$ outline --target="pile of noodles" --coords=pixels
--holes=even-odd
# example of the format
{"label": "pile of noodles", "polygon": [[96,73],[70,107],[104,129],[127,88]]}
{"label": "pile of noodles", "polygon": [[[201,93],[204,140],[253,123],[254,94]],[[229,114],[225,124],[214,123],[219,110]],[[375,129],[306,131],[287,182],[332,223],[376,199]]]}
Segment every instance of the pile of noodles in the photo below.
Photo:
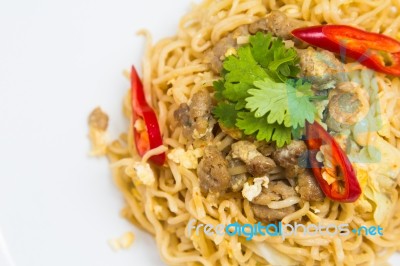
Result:
{"label": "pile of noodles", "polygon": [[[285,217],[281,222],[305,221],[309,223],[349,223],[350,229],[365,225],[377,225],[377,219],[384,230],[384,236],[368,236],[352,234],[345,237],[333,236],[307,236],[300,234],[286,238],[257,235],[250,242],[239,236],[206,236],[200,229],[200,234],[188,237],[186,228],[189,220],[194,219],[203,224],[256,223],[248,201],[242,198],[220,198],[201,195],[196,170],[189,170],[167,158],[165,167],[153,167],[156,182],[152,185],[144,185],[137,181],[132,165],[137,160],[145,162],[152,155],[180,147],[188,149],[172,114],[181,103],[186,103],[194,93],[202,89],[213,92],[212,84],[218,77],[213,74],[205,57],[205,52],[231,31],[242,25],[251,23],[265,16],[271,10],[280,9],[289,17],[307,21],[312,25],[324,23],[346,24],[400,38],[400,2],[396,0],[291,0],[284,1],[265,0],[207,0],[201,4],[193,7],[192,11],[182,18],[177,35],[152,44],[151,36],[145,31],[141,32],[148,39],[142,67],[143,71],[142,77],[148,101],[156,111],[165,145],[149,152],[142,159],[136,154],[130,128],[117,140],[108,145],[106,153],[112,163],[113,176],[127,203],[122,214],[134,224],[154,235],[162,259],[169,265],[366,265],[382,265],[392,253],[400,248],[400,207],[398,197],[399,185],[395,182],[389,196],[391,202],[380,217],[357,210],[357,204],[333,202],[329,200],[313,205],[309,202],[299,202],[300,208],[295,212]],[[367,76],[356,69],[364,69],[356,63],[345,65],[352,73],[350,79],[375,84],[381,116],[386,129],[382,138],[398,151],[400,147],[400,80],[370,71]],[[233,141],[221,133],[214,138],[213,143],[222,149]],[[129,92],[124,101],[124,114],[131,119],[130,97]],[[365,144],[374,141],[377,133],[360,137]],[[364,173],[371,174],[367,168]]]}

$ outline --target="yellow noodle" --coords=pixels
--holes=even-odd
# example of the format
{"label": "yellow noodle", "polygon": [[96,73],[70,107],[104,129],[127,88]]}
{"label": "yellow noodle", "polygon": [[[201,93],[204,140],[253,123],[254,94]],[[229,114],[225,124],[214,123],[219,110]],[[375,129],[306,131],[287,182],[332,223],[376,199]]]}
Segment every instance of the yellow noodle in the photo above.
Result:
{"label": "yellow noodle", "polygon": [[300,198],[296,196],[292,196],[280,201],[272,201],[272,202],[268,204],[268,207],[272,209],[280,209],[288,207],[297,204],[299,201],[300,203]]}

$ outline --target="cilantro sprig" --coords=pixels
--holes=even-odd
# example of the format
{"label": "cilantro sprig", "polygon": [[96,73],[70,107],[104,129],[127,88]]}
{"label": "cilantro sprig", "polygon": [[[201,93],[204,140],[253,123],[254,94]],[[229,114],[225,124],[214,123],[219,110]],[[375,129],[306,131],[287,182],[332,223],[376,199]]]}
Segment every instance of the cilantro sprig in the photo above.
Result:
{"label": "cilantro sprig", "polygon": [[286,127],[293,127],[294,129],[305,126],[305,120],[313,121],[315,110],[316,112],[315,106],[309,101],[313,95],[311,88],[311,84],[307,83],[303,84],[301,80],[296,81],[289,80],[285,83],[276,83],[269,79],[263,79],[265,80],[253,82],[256,89],[251,89],[247,92],[252,96],[246,98],[246,108],[255,113],[256,118],[257,117],[267,116],[267,120],[270,124],[275,123],[282,124]]}
{"label": "cilantro sprig", "polygon": [[298,131],[305,126],[305,121],[313,122],[316,110],[312,102],[314,95],[310,84],[296,78],[299,71],[298,63],[299,59],[294,48],[286,48],[281,38],[273,38],[271,34],[264,34],[259,32],[255,35],[251,36],[248,44],[239,48],[236,55],[229,56],[223,63],[222,79],[214,82],[215,95],[218,105],[214,108],[213,113],[221,124],[229,128],[239,128],[244,134],[255,136],[257,140],[275,141],[279,148],[291,141],[292,131]]}

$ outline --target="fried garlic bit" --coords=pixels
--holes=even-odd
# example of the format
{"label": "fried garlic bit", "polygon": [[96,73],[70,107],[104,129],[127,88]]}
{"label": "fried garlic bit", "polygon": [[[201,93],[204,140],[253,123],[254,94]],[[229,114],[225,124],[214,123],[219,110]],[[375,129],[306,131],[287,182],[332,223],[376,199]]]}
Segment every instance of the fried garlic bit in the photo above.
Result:
{"label": "fried garlic bit", "polygon": [[90,154],[90,155],[95,156],[101,156],[106,154],[107,146],[107,133],[106,135],[109,120],[108,115],[102,111],[100,107],[98,107],[93,110],[89,116],[88,120],[89,130],[89,138],[92,144],[92,148]]}

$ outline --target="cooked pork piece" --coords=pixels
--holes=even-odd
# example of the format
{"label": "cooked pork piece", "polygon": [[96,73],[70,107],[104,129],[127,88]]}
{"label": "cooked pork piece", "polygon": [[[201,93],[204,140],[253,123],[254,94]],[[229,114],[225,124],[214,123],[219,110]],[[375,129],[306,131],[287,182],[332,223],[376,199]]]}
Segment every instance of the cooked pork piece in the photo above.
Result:
{"label": "cooked pork piece", "polygon": [[214,47],[210,52],[208,56],[210,57],[210,66],[213,71],[218,75],[221,71],[223,67],[222,63],[225,58],[225,55],[229,48],[230,49],[236,49],[237,47],[237,41],[230,35],[228,35],[228,36],[221,39]]}
{"label": "cooked pork piece", "polygon": [[249,35],[248,29],[248,25],[243,25],[225,37],[220,39],[214,46],[212,50],[210,50],[207,56],[210,61],[210,66],[213,71],[218,74],[222,71],[223,65],[223,60],[229,55],[235,52],[239,45],[236,39],[241,36],[245,36]]}
{"label": "cooked pork piece", "polygon": [[285,208],[279,209],[272,209],[266,206],[259,205],[255,204],[251,204],[251,207],[253,211],[255,218],[263,222],[267,223],[281,220],[286,216],[292,213],[296,210],[294,206],[290,206]]}
{"label": "cooked pork piece", "polygon": [[291,31],[302,26],[306,26],[304,22],[296,19],[288,18],[283,12],[276,10],[272,10],[266,17],[259,20],[249,25],[249,31],[251,34],[255,34],[259,31],[267,32],[271,32],[275,36],[280,37],[283,39],[293,39],[293,36],[291,35]]}
{"label": "cooked pork piece", "polygon": [[245,25],[241,26],[226,36],[220,39],[208,53],[207,56],[209,58],[211,70],[217,74],[219,74],[223,68],[223,60],[228,56],[234,53],[239,46],[238,37],[247,36],[251,34],[255,34],[260,31],[265,32],[271,32],[275,36],[280,37],[286,40],[291,39],[298,41],[291,36],[291,31],[299,27],[305,26],[304,22],[296,19],[289,18],[281,11],[273,10],[267,16],[249,25]]}
{"label": "cooked pork piece", "polygon": [[284,169],[285,177],[289,179],[295,178],[296,177],[300,174],[305,171],[305,170],[306,169],[299,165],[290,165],[285,168]]}
{"label": "cooked pork piece", "polygon": [[220,192],[224,191],[229,187],[230,183],[231,177],[228,170],[228,163],[216,147],[209,146],[204,150],[204,155],[198,166],[197,171],[199,178],[201,191],[205,193],[210,192]]}
{"label": "cooked pork piece", "polygon": [[308,201],[323,201],[325,197],[325,196],[319,186],[315,178],[309,170],[302,172],[298,177],[298,185],[299,189],[298,191],[300,195],[301,199]]}
{"label": "cooked pork piece", "polygon": [[234,192],[238,192],[242,190],[245,183],[247,182],[248,178],[246,175],[247,174],[237,174],[239,175],[235,175],[231,176],[230,185],[232,191]]}
{"label": "cooked pork piece", "polygon": [[193,95],[190,101],[190,116],[193,118],[203,117],[208,115],[210,114],[212,105],[211,100],[210,94],[208,91],[202,90],[200,91],[199,91]]}
{"label": "cooked pork piece", "polygon": [[[209,121],[210,116],[206,116],[202,117],[198,117],[195,122],[194,127],[193,133],[192,135],[193,139],[200,139],[206,136],[206,140],[207,138],[208,140],[211,135],[211,131],[215,123],[214,120]],[[205,135],[209,134],[208,135],[208,136]]]}
{"label": "cooked pork piece", "polygon": [[333,53],[324,50],[320,52],[316,51],[314,48],[310,47],[306,49],[299,49],[297,50],[300,60],[301,76],[307,79],[313,84],[313,88],[317,90],[324,90],[334,88],[337,82],[341,80],[341,73],[344,73],[344,67],[342,63],[337,59]]}
{"label": "cooked pork piece", "polygon": [[[248,177],[248,174],[244,173],[240,173],[240,174],[233,175],[231,176],[230,185],[231,189],[233,192],[237,192],[242,190],[244,185],[247,181]],[[228,162],[228,167],[232,169],[232,168],[240,166],[245,166],[245,165],[242,161],[238,159],[233,159],[230,155],[226,157],[226,159]]]}
{"label": "cooked pork piece", "polygon": [[351,82],[342,82],[337,85],[337,87],[329,92],[329,103],[328,107],[329,113],[326,121],[329,129],[339,132],[350,127],[352,125],[356,123],[362,118],[366,115],[369,109],[369,97],[365,90],[358,84]]}
{"label": "cooked pork piece", "polygon": [[265,18],[263,18],[257,21],[250,24],[248,29],[250,34],[254,34],[253,35],[260,31],[265,32],[269,31],[268,30],[267,26],[267,22]]}
{"label": "cooked pork piece", "polygon": [[99,130],[105,131],[107,129],[109,120],[108,115],[101,110],[102,109],[98,107],[94,109],[89,116],[89,121],[88,119],[89,126]]}
{"label": "cooked pork piece", "polygon": [[263,188],[261,193],[255,198],[252,201],[252,203],[260,205],[266,205],[268,204],[272,201],[284,200],[285,199],[293,196],[297,196],[297,194],[294,188],[282,181],[272,181],[268,184],[268,188]]}
{"label": "cooked pork piece", "polygon": [[219,123],[219,125],[222,131],[223,132],[231,137],[236,140],[238,140],[242,139],[243,135],[243,133],[240,129],[236,128],[230,128],[226,127],[221,123]]}
{"label": "cooked pork piece", "polygon": [[256,146],[254,143],[247,141],[239,141],[231,145],[232,151],[232,157],[241,159],[245,163],[247,167],[248,172],[254,176],[263,176],[275,169],[276,165],[274,161],[270,158],[263,155],[258,151]]}
{"label": "cooked pork piece", "polygon": [[299,174],[304,171],[305,166],[301,164],[301,160],[300,159],[304,154],[307,150],[307,148],[304,142],[297,140],[293,140],[290,144],[276,150],[273,154],[273,158],[278,165],[285,168],[285,174],[287,178],[294,178]]}
{"label": "cooked pork piece", "polygon": [[257,149],[260,153],[267,157],[270,157],[273,153],[275,150],[274,144],[273,146],[272,144],[265,142],[259,142],[257,146],[258,146]]}
{"label": "cooked pork piece", "polygon": [[182,103],[179,107],[174,113],[174,118],[183,126],[191,126],[192,124],[192,120],[190,116],[190,108],[186,103]]}
{"label": "cooked pork piece", "polygon": [[192,139],[191,138],[193,132],[192,126],[194,122],[192,118],[190,116],[190,108],[186,103],[182,103],[179,107],[174,113],[174,117],[177,122],[178,120],[178,124],[182,126],[183,130],[183,136],[188,139]]}
{"label": "cooked pork piece", "polygon": [[189,140],[202,140],[206,141],[212,138],[212,130],[216,122],[211,113],[212,106],[211,97],[207,91],[203,90],[202,91],[196,92],[189,101],[189,105],[185,103],[181,104],[178,109],[174,113],[174,117],[176,121],[177,119],[179,125],[183,127],[183,136]]}
{"label": "cooked pork piece", "polygon": [[301,155],[305,152],[306,152],[307,148],[306,144],[302,141],[298,140],[293,140],[291,143],[281,148],[279,148],[273,153],[273,157],[276,162],[281,166],[286,168],[287,167],[295,165],[298,165],[298,160]]}
{"label": "cooked pork piece", "polygon": [[256,156],[252,159],[248,161],[247,166],[249,173],[256,177],[263,176],[270,172],[277,167],[275,163],[271,158],[263,156],[264,155],[259,155],[257,156]]}
{"label": "cooked pork piece", "polygon": [[337,132],[340,132],[344,130],[348,130],[350,127],[350,125],[343,124],[339,122],[328,113],[327,117],[325,122],[326,122],[327,125],[329,130]]}

